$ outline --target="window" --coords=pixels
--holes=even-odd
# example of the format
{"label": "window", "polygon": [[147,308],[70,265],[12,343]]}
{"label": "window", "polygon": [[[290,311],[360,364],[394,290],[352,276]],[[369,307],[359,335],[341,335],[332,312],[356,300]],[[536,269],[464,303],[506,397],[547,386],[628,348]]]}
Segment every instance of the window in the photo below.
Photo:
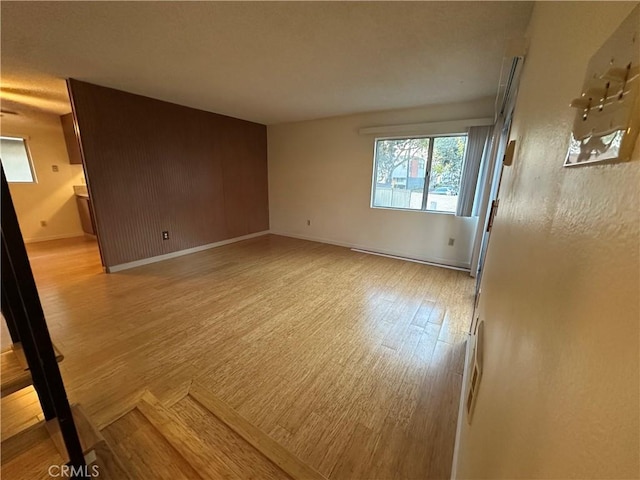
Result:
{"label": "window", "polygon": [[375,165],[372,198],[372,207],[393,208],[454,213],[456,212],[461,183],[467,138],[465,134],[460,135],[377,140],[375,150]]}
{"label": "window", "polygon": [[17,183],[35,183],[35,177],[32,165],[26,144],[26,140],[22,138],[8,137],[1,136],[0,139],[0,157],[7,181]]}

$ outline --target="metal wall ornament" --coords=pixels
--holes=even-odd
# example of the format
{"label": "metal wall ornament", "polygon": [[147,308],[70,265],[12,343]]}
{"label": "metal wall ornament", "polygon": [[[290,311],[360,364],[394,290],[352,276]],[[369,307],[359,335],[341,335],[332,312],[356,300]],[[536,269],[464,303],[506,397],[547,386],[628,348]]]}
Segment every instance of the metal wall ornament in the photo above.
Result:
{"label": "metal wall ornament", "polygon": [[570,106],[577,109],[572,131],[568,152],[564,163],[565,167],[576,166],[601,162],[628,161],[631,157],[640,127],[640,6],[637,6],[603,45],[593,56],[588,65],[581,96],[571,101]]}

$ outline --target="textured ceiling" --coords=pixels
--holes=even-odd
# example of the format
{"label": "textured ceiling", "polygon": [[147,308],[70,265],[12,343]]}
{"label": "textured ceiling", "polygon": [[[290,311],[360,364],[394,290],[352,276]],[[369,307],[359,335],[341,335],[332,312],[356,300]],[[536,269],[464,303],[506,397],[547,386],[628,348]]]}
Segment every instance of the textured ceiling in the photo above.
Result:
{"label": "textured ceiling", "polygon": [[31,108],[58,113],[70,111],[63,79],[70,77],[147,96],[267,124],[304,120],[351,113],[472,100],[496,94],[503,54],[509,39],[522,36],[531,12],[530,2],[57,2],[1,2],[1,52],[3,109],[20,111]]}

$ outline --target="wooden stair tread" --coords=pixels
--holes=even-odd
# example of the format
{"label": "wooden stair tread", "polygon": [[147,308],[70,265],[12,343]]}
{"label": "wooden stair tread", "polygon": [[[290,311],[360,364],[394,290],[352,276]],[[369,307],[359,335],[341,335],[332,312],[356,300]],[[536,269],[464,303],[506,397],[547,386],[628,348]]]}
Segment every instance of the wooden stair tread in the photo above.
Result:
{"label": "wooden stair tread", "polygon": [[[129,480],[129,476],[126,471],[121,462],[110,447],[102,434],[90,419],[82,407],[78,404],[73,404],[71,408],[75,426],[78,433],[83,452],[88,465],[96,465],[99,472],[99,479]],[[69,457],[67,453],[66,449],[57,418],[44,423],[51,439],[64,462],[68,462]]]}
{"label": "wooden stair tread", "polygon": [[201,479],[198,473],[139,410],[137,406],[104,428],[102,433],[120,459],[132,478],[165,478],[191,480]]}
{"label": "wooden stair tread", "polygon": [[103,440],[94,446],[97,459],[94,463],[98,468],[99,473],[98,478],[102,480],[127,480],[130,478],[120,460],[111,449],[105,440]]}
{"label": "wooden stair tread", "polygon": [[[138,405],[138,409],[181,455],[203,478],[256,478],[276,480],[292,479],[289,475],[253,447],[228,426],[224,425],[228,432],[226,438],[219,438],[212,440],[211,436],[204,435],[201,428],[197,429],[190,428],[176,412],[166,408],[150,393],[146,391]],[[209,411],[204,409],[207,416],[213,417]],[[227,446],[224,441],[230,442]]]}
{"label": "wooden stair tread", "polygon": [[48,473],[49,465],[61,465],[63,461],[45,426],[43,421],[34,426],[30,427],[2,442],[1,454],[2,476],[14,480],[26,480],[51,478]]}
{"label": "wooden stair tread", "polygon": [[[14,352],[20,364],[25,370],[29,369],[25,354],[22,346],[21,341],[13,344],[11,348]],[[56,359],[59,364],[64,358],[63,354],[58,350],[54,343],[53,346]]]}
{"label": "wooden stair tread", "polygon": [[43,415],[37,394],[34,387],[30,386],[1,399],[0,411],[1,417],[0,421],[1,435],[1,441],[5,441],[14,435],[18,434],[26,428],[36,424],[43,420]]}
{"label": "wooden stair tread", "polygon": [[239,471],[234,471],[234,464],[216,449],[204,444],[194,432],[183,424],[173,413],[168,411],[152,394],[146,392],[136,407],[145,417],[162,435],[169,443],[193,468],[203,478],[243,478]]}
{"label": "wooden stair tread", "polygon": [[[101,442],[105,440],[101,433],[93,425],[80,406],[76,404],[71,406],[73,418],[83,451],[85,455]],[[59,425],[58,419],[56,418],[46,422],[46,427],[49,432],[52,439],[61,456],[65,459],[65,463],[69,459]]]}
{"label": "wooden stair tread", "polygon": [[[51,434],[48,427],[48,422],[41,421],[36,425],[30,427],[2,442],[1,454],[2,472],[3,477],[19,480],[50,479],[48,468],[52,465],[63,465],[67,461],[60,452],[60,446],[55,444],[57,440]],[[129,476],[119,460],[103,438],[93,446],[92,450],[95,451],[95,461],[90,465],[96,465],[99,473],[98,478],[108,480],[129,480]],[[89,472],[95,471],[89,466]]]}
{"label": "wooden stair tread", "polygon": [[[1,381],[0,396],[4,397],[20,390],[32,384],[32,379],[21,343],[17,342],[8,349],[0,354],[1,360]],[[54,345],[54,351],[58,362],[62,361],[64,357]]]}
{"label": "wooden stair tread", "polygon": [[247,420],[221,400],[211,394],[197,383],[193,383],[189,391],[189,395],[243,438],[272,462],[294,479],[317,480],[328,480],[312,467],[301,460]]}
{"label": "wooden stair tread", "polygon": [[187,395],[169,409],[182,423],[198,436],[199,440],[211,450],[218,452],[225,462],[230,471],[240,478],[255,478],[275,480],[292,480],[290,476],[225,423],[206,409],[191,396]]}
{"label": "wooden stair tread", "polygon": [[1,374],[1,385],[0,389],[2,397],[18,391],[32,384],[32,378],[30,372],[24,369],[18,357],[13,349],[10,349],[0,354],[1,360],[0,370]]}
{"label": "wooden stair tread", "polygon": [[[9,438],[1,443],[0,455],[1,457],[0,463],[3,465],[13,460],[15,457],[20,455],[23,451],[28,449],[32,446],[42,442],[46,443],[55,448],[50,436],[43,422],[42,421],[37,424],[28,428]],[[57,453],[57,449],[54,451]]]}

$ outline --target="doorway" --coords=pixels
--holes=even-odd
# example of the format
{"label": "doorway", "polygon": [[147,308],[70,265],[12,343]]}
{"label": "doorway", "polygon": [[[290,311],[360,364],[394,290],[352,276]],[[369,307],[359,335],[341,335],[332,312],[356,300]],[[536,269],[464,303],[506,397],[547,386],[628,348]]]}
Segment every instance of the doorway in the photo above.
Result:
{"label": "doorway", "polygon": [[[2,123],[2,136],[0,140],[0,159],[5,172],[9,190],[17,215],[21,232],[37,283],[42,276],[51,276],[60,281],[60,286],[72,276],[88,272],[94,275],[103,273],[95,230],[92,226],[89,198],[81,157],[74,157],[68,145],[65,123],[71,122],[73,140],[77,146],[70,103],[68,99],[46,108],[34,99],[20,103],[3,100]],[[4,322],[1,328],[2,348],[6,347],[8,337]]]}
{"label": "doorway", "polygon": [[471,266],[471,275],[476,277],[476,304],[479,295],[484,264],[488,250],[492,223],[498,209],[500,188],[504,166],[504,159],[510,136],[513,115],[517,97],[517,90],[524,61],[524,57],[514,57],[502,97],[495,127],[491,154],[485,168],[484,179],[482,185],[482,200],[479,214],[479,218],[472,255]]}

